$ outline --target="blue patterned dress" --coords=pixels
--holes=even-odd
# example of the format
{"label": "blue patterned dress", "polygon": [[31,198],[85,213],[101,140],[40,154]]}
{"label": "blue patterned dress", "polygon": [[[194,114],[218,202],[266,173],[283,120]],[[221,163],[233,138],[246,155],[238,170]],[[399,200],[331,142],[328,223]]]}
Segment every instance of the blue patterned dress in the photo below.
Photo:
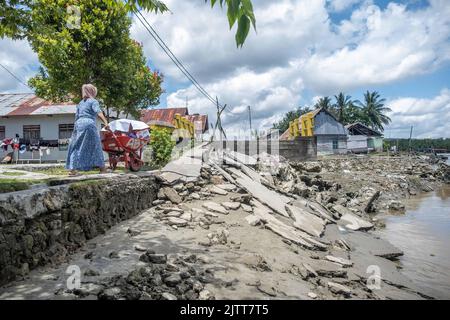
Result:
{"label": "blue patterned dress", "polygon": [[77,107],[74,129],[71,139],[66,164],[66,169],[71,170],[89,171],[95,168],[102,168],[105,166],[103,153],[99,134],[96,123],[97,114],[102,111],[97,100],[89,98],[80,102]]}

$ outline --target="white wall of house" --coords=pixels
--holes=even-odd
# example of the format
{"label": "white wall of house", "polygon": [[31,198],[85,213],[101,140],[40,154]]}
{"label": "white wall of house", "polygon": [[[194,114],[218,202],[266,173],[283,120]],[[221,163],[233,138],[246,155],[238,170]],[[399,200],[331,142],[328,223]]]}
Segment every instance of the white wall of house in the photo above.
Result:
{"label": "white wall of house", "polygon": [[368,150],[367,136],[363,135],[350,135],[348,136],[347,145],[348,151],[356,153],[363,152],[367,152]]}
{"label": "white wall of house", "polygon": [[347,136],[343,135],[317,135],[317,155],[322,156],[326,155],[341,154],[347,154]]}
{"label": "white wall of house", "polygon": [[[23,125],[40,125],[40,134],[42,139],[47,140],[59,140],[59,124],[73,124],[75,120],[75,114],[66,114],[64,115],[40,115],[20,116],[0,117],[0,126],[5,126],[5,138],[14,138],[16,134],[19,134],[20,138],[23,138]],[[57,147],[55,148],[50,148],[50,153],[48,156],[45,151],[42,157],[42,161],[65,161],[67,154],[67,150],[61,150]],[[19,160],[30,159],[39,159],[39,152],[26,152],[19,155]],[[9,147],[7,152],[0,150],[0,161],[8,153],[13,150]],[[101,129],[100,121],[97,121],[97,128]]]}

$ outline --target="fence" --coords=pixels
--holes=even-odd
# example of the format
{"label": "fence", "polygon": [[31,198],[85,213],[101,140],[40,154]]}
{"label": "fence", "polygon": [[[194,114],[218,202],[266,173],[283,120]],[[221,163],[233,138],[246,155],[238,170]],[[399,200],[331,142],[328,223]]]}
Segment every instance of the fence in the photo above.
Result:
{"label": "fence", "polygon": [[287,141],[261,139],[259,138],[255,140],[236,140],[218,141],[214,142],[216,149],[224,148],[222,149],[233,151],[252,156],[254,156],[264,152],[274,155],[279,155],[291,161],[300,161],[316,159],[317,157],[317,143],[315,137],[299,137],[293,140]]}

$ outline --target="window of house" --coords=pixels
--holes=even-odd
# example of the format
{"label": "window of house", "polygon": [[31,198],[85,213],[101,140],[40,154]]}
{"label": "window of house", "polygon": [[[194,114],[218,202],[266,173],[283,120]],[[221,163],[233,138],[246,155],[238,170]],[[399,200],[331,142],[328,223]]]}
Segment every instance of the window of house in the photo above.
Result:
{"label": "window of house", "polygon": [[70,139],[72,135],[74,128],[74,124],[60,124],[59,127],[59,139]]}
{"label": "window of house", "polygon": [[23,139],[28,140],[39,140],[41,135],[40,132],[40,125],[24,125],[23,128]]}
{"label": "window of house", "polygon": [[4,140],[5,138],[5,126],[0,126],[0,140]]}
{"label": "window of house", "polygon": [[338,148],[338,141],[337,140],[333,140],[333,150],[337,150]]}

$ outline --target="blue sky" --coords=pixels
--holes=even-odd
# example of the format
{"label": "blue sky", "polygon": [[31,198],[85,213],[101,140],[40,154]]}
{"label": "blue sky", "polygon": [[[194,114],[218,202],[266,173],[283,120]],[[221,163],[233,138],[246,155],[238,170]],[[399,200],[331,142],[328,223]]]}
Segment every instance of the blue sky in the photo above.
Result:
{"label": "blue sky", "polygon": [[[225,13],[218,7],[212,9],[201,0],[165,0],[172,12],[163,15],[145,14],[148,20],[177,56],[212,96],[218,96],[221,102],[228,105],[223,121],[227,130],[236,132],[247,126],[247,105],[252,107],[255,128],[268,128],[286,112],[300,105],[311,105],[319,96],[332,95],[342,91],[360,100],[366,90],[379,91],[392,109],[393,124],[386,130],[405,137],[399,128],[415,125],[415,137],[450,137],[450,1],[446,0],[269,0],[253,0],[257,22],[257,34],[252,30],[243,48],[237,50],[234,40],[234,30],[229,31]],[[165,75],[165,93],[161,98],[161,107],[175,107],[184,106],[188,97],[190,112],[208,113],[213,123],[215,119],[215,107],[199,93],[172,63],[138,22],[134,20],[131,32],[133,38],[142,43],[150,66],[159,70]],[[31,77],[39,65],[36,56],[25,41],[0,40],[0,61],[24,79]],[[0,69],[0,92],[27,91]]]}

